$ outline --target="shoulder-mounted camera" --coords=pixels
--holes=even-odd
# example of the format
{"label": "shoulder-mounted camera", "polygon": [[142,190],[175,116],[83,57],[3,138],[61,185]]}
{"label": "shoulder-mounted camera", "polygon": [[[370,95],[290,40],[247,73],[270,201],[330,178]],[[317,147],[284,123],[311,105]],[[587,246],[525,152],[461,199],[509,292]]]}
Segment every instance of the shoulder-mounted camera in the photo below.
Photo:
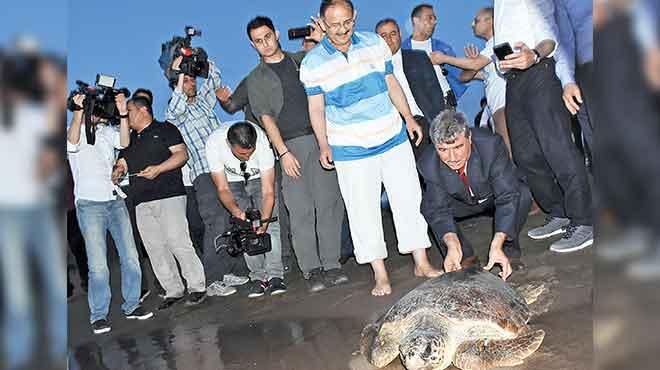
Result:
{"label": "shoulder-mounted camera", "polygon": [[171,67],[173,60],[180,56],[183,57],[180,67],[181,72],[189,76],[207,78],[209,70],[208,56],[205,50],[200,47],[192,47],[191,42],[193,37],[202,35],[202,31],[191,26],[186,26],[184,29],[186,37],[175,36],[169,41],[162,44],[161,51],[161,55],[159,59],[159,63],[164,72],[165,77],[169,80],[170,86],[175,86],[177,79],[177,75],[176,71],[172,71]]}
{"label": "shoulder-mounted camera", "polygon": [[244,253],[252,256],[266,253],[271,251],[271,245],[270,234],[266,233],[258,234],[255,231],[265,223],[277,221],[277,217],[272,217],[268,219],[261,219],[261,212],[257,209],[251,208],[246,211],[246,220],[242,220],[234,217],[231,218],[230,222],[231,226],[229,230],[216,237],[215,242],[215,248],[217,253],[224,248],[230,256],[235,257],[241,256]]}

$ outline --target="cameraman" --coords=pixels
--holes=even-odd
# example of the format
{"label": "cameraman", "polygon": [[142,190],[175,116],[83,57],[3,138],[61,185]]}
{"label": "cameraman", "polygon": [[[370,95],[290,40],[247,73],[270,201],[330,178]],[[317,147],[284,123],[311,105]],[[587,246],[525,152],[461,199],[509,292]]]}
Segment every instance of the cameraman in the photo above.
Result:
{"label": "cameraman", "polygon": [[166,112],[166,120],[175,125],[181,133],[187,148],[189,159],[187,163],[190,170],[189,178],[193,185],[199,209],[205,227],[203,255],[203,263],[206,274],[207,289],[213,282],[220,281],[209,291],[209,295],[219,295],[224,296],[232,294],[236,291],[231,285],[241,285],[249,280],[245,277],[237,277],[230,275],[228,271],[218,271],[217,266],[218,255],[215,254],[214,238],[224,232],[223,208],[217,199],[215,187],[209,173],[209,167],[205,150],[205,145],[209,137],[221,124],[213,110],[216,103],[216,91],[221,88],[221,81],[220,74],[213,62],[209,61],[209,72],[198,93],[196,77],[183,73],[180,67],[184,59],[180,56],[173,60],[171,70],[178,72],[177,82]]}
{"label": "cameraman", "polygon": [[[275,197],[275,180],[274,157],[266,135],[258,126],[247,121],[239,121],[226,128],[219,129],[210,136],[206,146],[206,153],[213,181],[220,201],[234,218],[246,220],[246,209],[259,205],[262,219],[267,219],[279,211]],[[286,287],[283,282],[283,265],[281,257],[281,246],[279,221],[271,223],[265,223],[256,230],[257,234],[267,233],[270,225],[270,236],[272,250],[262,255],[250,256],[245,253],[244,257],[250,272],[251,284],[248,297],[252,298],[261,296],[267,293],[274,295],[285,293]],[[227,220],[226,212],[224,212],[222,220]]]}
{"label": "cameraman", "polygon": [[88,144],[85,132],[83,109],[86,96],[79,93],[72,98],[78,110],[74,110],[70,127],[67,132],[67,151],[74,182],[75,205],[80,227],[85,243],[89,268],[89,283],[88,298],[90,310],[90,320],[94,334],[108,333],[111,329],[107,319],[111,298],[107,257],[106,232],[110,231],[120,259],[123,302],[122,308],[127,319],[149,319],[153,314],[142,309],[139,303],[141,288],[141,272],[127,209],[123,200],[117,197],[116,186],[112,184],[111,175],[116,156],[115,150],[128,146],[130,141],[126,100],[124,94],[118,94],[115,99],[120,118],[119,130],[92,114],[91,122],[95,127],[95,145]]}

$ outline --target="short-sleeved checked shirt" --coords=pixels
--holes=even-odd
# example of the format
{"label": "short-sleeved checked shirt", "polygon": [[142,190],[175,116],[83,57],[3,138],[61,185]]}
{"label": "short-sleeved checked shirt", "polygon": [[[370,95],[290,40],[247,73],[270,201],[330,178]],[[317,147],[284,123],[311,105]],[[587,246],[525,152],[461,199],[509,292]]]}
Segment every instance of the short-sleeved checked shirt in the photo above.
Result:
{"label": "short-sleeved checked shirt", "polygon": [[191,183],[199,174],[210,173],[205,151],[206,140],[217,129],[222,126],[213,109],[216,103],[215,90],[221,87],[221,80],[220,73],[211,61],[209,71],[209,75],[202,85],[193,103],[187,103],[187,97],[182,91],[175,89],[167,109],[166,119],[177,127],[180,131],[186,144],[189,157],[188,165],[190,169],[190,179]]}
{"label": "short-sleeved checked shirt", "polygon": [[352,43],[347,53],[339,52],[326,37],[306,55],[301,65],[300,76],[308,96],[324,94],[326,126],[328,140],[335,161],[357,160],[382,153],[407,140],[407,133],[399,113],[391,102],[385,77],[393,72],[391,51],[383,39],[375,33],[367,32],[357,32],[352,35]]}

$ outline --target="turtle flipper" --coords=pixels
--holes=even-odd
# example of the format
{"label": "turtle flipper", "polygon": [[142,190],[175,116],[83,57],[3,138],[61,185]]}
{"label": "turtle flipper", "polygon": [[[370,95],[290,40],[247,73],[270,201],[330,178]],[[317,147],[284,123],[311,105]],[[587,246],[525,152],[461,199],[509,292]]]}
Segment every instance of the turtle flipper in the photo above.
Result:
{"label": "turtle flipper", "polygon": [[521,295],[525,300],[528,305],[533,303],[537,301],[538,297],[546,290],[545,284],[541,283],[539,284],[533,284],[529,283],[531,284],[526,284],[521,286],[516,289]]}
{"label": "turtle flipper", "polygon": [[524,359],[529,356],[538,349],[544,339],[545,333],[542,329],[525,333],[515,338],[499,340],[485,340],[483,339],[465,342],[457,348],[454,360],[454,365],[463,370],[484,370],[496,367],[509,366],[516,366],[522,364]]}

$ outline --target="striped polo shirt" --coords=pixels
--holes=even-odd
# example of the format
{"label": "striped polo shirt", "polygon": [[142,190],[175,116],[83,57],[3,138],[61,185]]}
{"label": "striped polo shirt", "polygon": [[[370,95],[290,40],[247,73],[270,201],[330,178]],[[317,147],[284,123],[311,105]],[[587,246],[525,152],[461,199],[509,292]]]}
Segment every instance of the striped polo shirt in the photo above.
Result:
{"label": "striped polo shirt", "polygon": [[308,52],[301,64],[300,77],[308,96],[324,94],[326,127],[328,141],[335,161],[357,160],[382,153],[407,140],[407,132],[399,113],[390,100],[385,75],[393,73],[392,57],[390,49],[381,37],[372,32],[355,32],[352,36],[352,43],[347,53],[339,52],[326,37],[321,41],[320,45]]}

